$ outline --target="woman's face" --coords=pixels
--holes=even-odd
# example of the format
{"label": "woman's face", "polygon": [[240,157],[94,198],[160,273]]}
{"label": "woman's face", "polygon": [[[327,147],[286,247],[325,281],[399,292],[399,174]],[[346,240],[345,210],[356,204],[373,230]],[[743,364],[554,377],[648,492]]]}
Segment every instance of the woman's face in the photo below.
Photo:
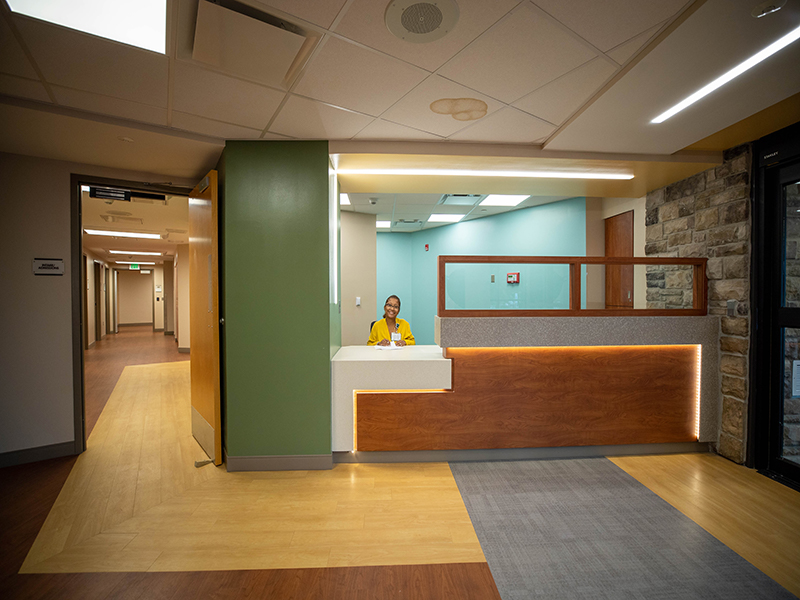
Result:
{"label": "woman's face", "polygon": [[386,316],[390,318],[394,318],[398,315],[400,308],[399,301],[395,298],[389,298],[386,302],[384,307]]}

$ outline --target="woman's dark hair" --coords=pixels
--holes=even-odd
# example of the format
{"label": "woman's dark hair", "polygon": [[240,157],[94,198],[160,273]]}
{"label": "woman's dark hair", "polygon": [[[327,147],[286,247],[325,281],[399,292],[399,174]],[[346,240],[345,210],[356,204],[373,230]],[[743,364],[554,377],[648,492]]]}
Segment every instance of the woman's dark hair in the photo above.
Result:
{"label": "woman's dark hair", "polygon": [[[388,303],[390,299],[396,299],[398,304],[398,313],[399,311],[401,306],[401,302],[398,296],[394,295],[390,295],[386,300],[384,304],[384,306]],[[383,318],[386,318],[386,313],[384,312]]]}

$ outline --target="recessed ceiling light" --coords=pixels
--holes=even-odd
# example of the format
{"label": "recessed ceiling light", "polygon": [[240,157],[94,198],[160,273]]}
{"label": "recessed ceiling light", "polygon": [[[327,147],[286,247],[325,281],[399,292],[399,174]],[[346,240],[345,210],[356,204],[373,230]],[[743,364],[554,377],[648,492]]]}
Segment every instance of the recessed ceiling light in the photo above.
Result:
{"label": "recessed ceiling light", "polygon": [[390,228],[391,226],[391,221],[381,220],[377,221],[376,222],[376,228]]}
{"label": "recessed ceiling light", "polygon": [[465,215],[461,214],[433,214],[428,218],[428,222],[454,223],[462,220]]}
{"label": "recessed ceiling light", "polygon": [[133,255],[161,256],[162,252],[138,251],[127,251],[111,250],[107,250],[110,254]]}
{"label": "recessed ceiling light", "polygon": [[9,0],[8,4],[14,12],[55,24],[126,44],[165,54],[166,38],[166,0],[74,0],[67,2],[32,0]]}
{"label": "recessed ceiling light", "polygon": [[661,123],[688,107],[758,64],[800,38],[800,27],[798,27],[716,79],[655,118],[650,122],[656,124]]}
{"label": "recessed ceiling light", "polygon": [[347,206],[351,205],[351,203],[349,197],[347,193],[341,193],[340,196],[340,206]]}
{"label": "recessed ceiling light", "polygon": [[85,233],[91,235],[108,236],[130,238],[155,239],[161,239],[161,234],[146,233],[142,233],[119,231],[88,229],[84,229]]}
{"label": "recessed ceiling light", "polygon": [[575,179],[629,180],[634,178],[634,174],[617,172],[571,171],[515,171],[440,169],[345,169],[337,170],[338,174],[351,175],[387,175],[410,176],[442,176],[497,177],[530,178]]}
{"label": "recessed ceiling light", "polygon": [[115,261],[116,264],[126,264],[131,265],[129,264],[148,265],[155,265],[155,262],[148,262],[128,261]]}
{"label": "recessed ceiling light", "polygon": [[486,197],[479,205],[484,206],[493,206],[512,207],[516,206],[531,196],[529,195],[501,195],[493,194]]}

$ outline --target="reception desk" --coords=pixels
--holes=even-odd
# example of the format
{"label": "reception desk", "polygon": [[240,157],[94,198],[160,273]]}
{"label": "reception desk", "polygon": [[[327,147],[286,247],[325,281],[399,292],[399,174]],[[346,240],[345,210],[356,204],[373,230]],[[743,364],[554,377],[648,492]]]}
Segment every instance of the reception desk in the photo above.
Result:
{"label": "reception desk", "polygon": [[418,357],[404,351],[384,352],[371,348],[344,348],[334,359],[334,450],[355,449],[359,454],[401,452],[657,445],[715,441],[718,421],[718,321],[717,317],[437,318],[436,339],[441,346],[417,347]]}
{"label": "reception desk", "polygon": [[355,391],[396,390],[442,390],[451,388],[451,360],[445,359],[441,347],[433,345],[418,345],[386,350],[373,346],[348,346],[340,348],[332,360],[332,448],[334,452],[354,451],[354,423]]}

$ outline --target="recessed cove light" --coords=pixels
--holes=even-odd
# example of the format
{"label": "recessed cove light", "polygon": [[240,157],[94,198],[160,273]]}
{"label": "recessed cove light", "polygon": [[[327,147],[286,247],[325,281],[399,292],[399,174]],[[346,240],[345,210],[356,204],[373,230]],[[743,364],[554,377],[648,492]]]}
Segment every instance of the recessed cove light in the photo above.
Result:
{"label": "recessed cove light", "polygon": [[391,226],[391,221],[381,220],[377,221],[376,222],[376,228],[390,228]]}
{"label": "recessed cove light", "polygon": [[347,193],[341,193],[340,196],[340,206],[347,206],[351,205],[351,203],[349,197]]}
{"label": "recessed cove light", "polygon": [[431,223],[437,222],[438,223],[455,223],[461,221],[465,215],[461,214],[433,214],[428,218],[428,222]]}
{"label": "recessed cove light", "polygon": [[659,124],[665,121],[750,69],[800,38],[800,26],[793,30],[724,74],[669,109],[652,120],[651,123]]}
{"label": "recessed cove light", "polygon": [[338,174],[349,175],[386,175],[409,176],[450,176],[531,178],[569,179],[630,180],[634,178],[634,174],[619,172],[571,171],[521,171],[487,170],[443,169],[345,169],[337,170]]}
{"label": "recessed cove light", "polygon": [[116,264],[126,264],[131,265],[129,264],[146,265],[155,265],[155,262],[147,262],[127,261],[115,261]]}
{"label": "recessed cove light", "polygon": [[13,12],[86,33],[159,53],[165,55],[167,0],[73,0],[69,2],[48,0],[9,0],[8,4]]}
{"label": "recessed cove light", "polygon": [[91,235],[106,236],[130,238],[155,239],[161,239],[161,234],[146,233],[142,233],[119,231],[88,229],[84,229],[85,233]]}
{"label": "recessed cove light", "polygon": [[491,206],[514,207],[530,197],[530,195],[503,195],[493,194],[486,197],[479,205],[482,206]]}

